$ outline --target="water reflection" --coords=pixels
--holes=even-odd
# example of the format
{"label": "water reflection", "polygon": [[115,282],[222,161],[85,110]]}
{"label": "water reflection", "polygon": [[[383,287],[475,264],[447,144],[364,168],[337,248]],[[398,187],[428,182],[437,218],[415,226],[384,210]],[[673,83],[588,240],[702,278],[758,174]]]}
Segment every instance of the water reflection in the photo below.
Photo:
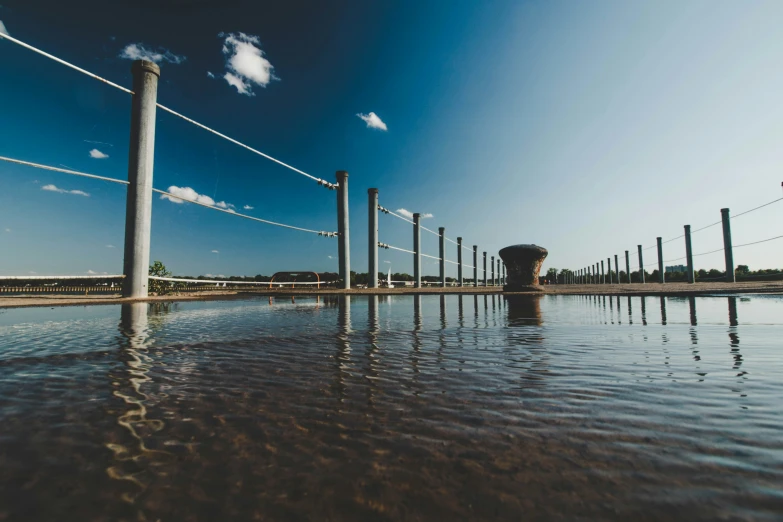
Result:
{"label": "water reflection", "polygon": [[662,325],[666,325],[667,323],[666,306],[666,299],[664,296],[660,296],[661,321]]}
{"label": "water reflection", "polygon": [[347,390],[347,381],[350,376],[351,356],[351,340],[350,338],[352,330],[351,313],[351,295],[340,295],[338,298],[338,326],[335,338],[336,342],[337,351],[334,357],[335,363],[335,382],[334,386],[338,400],[340,404],[345,402]]}
{"label": "water reflection", "polygon": [[507,317],[509,327],[531,325],[538,326],[542,324],[541,307],[541,296],[535,295],[504,295],[508,310]]}

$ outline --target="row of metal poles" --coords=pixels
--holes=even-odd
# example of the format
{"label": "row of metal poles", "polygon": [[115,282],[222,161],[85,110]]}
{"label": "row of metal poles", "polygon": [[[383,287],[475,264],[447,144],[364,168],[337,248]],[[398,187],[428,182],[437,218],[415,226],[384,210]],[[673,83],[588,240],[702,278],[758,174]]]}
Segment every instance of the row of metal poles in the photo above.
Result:
{"label": "row of metal poles", "polygon": [[[615,272],[612,272],[611,257],[606,258],[606,273],[603,260],[590,266],[566,273],[565,284],[621,284],[618,256],[614,255]],[[723,233],[723,248],[726,268],[725,277],[726,282],[736,282],[730,222],[730,211],[727,207],[721,210]],[[695,284],[695,277],[691,236],[691,225],[684,225],[684,236],[686,255],[686,278],[688,283]],[[663,256],[663,244],[662,237],[657,237],[658,283],[665,284],[665,270]],[[639,283],[646,283],[645,276],[642,245],[638,245]],[[625,250],[625,270],[627,277],[626,283],[631,283],[630,258],[629,251]]]}
{"label": "row of metal poles", "polygon": [[[377,188],[369,188],[368,193],[368,271],[370,288],[379,288],[378,271],[378,247],[390,248],[390,245],[379,242],[378,231],[378,210],[383,210],[379,203]],[[413,251],[395,248],[412,254],[414,266],[414,287],[421,288],[422,284],[421,263],[422,254],[421,241],[421,213],[413,213]],[[491,256],[490,267],[491,277],[488,281],[487,262],[487,251],[483,255],[483,286],[489,286],[504,285],[506,281],[506,267],[498,257],[496,266],[495,256]],[[446,239],[444,227],[439,227],[438,231],[439,241],[439,284],[442,288],[447,286],[445,268],[446,260]],[[463,238],[457,237],[457,286],[464,287]],[[477,287],[479,283],[478,272],[478,246],[474,244],[472,248],[473,258],[473,263],[471,267],[473,271],[472,286]],[[497,280],[495,269],[497,265]]]}

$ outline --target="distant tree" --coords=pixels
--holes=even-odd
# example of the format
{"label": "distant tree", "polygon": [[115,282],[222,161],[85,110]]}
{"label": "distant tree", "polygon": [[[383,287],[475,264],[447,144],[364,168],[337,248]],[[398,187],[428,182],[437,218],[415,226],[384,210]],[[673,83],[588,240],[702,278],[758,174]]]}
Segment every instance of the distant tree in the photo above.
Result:
{"label": "distant tree", "polygon": [[[149,279],[149,291],[157,295],[164,295],[172,293],[180,287],[180,284],[168,281],[162,281],[153,279]],[[155,261],[149,268],[149,275],[159,277],[171,277],[172,273],[166,269],[166,267],[161,261]]]}
{"label": "distant tree", "polygon": [[738,265],[735,270],[736,275],[748,275],[750,274],[750,270],[748,266],[749,265]]}

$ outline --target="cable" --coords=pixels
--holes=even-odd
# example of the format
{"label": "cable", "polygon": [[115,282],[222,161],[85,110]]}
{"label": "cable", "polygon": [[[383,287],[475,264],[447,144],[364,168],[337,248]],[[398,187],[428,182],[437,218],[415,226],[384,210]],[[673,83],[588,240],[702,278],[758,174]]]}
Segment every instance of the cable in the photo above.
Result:
{"label": "cable", "polygon": [[444,261],[448,263],[454,264],[455,265],[459,265],[459,263],[458,262],[446,259]]}
{"label": "cable", "polygon": [[714,250],[712,251],[699,254],[695,254],[691,257],[696,257],[710,254],[722,251],[725,249],[721,248],[720,249]]}
{"label": "cable", "polygon": [[129,94],[134,94],[133,91],[112,82],[94,74],[63,60],[21,41],[7,34],[0,32],[0,37],[17,44],[28,49],[86,75],[103,82],[109,85]]}
{"label": "cable", "polygon": [[3,280],[55,280],[60,279],[64,280],[77,279],[112,279],[125,278],[125,275],[87,275],[65,276],[0,276],[0,281]]}
{"label": "cable", "polygon": [[437,232],[435,232],[425,227],[420,225],[420,227],[421,229],[431,233],[439,237],[440,237],[440,234]]}
{"label": "cable", "polygon": [[459,246],[459,243],[451,239],[444,236],[444,238],[445,240],[450,242],[454,244]]}
{"label": "cable", "polygon": [[677,237],[662,242],[662,245],[674,241],[678,239],[684,238],[684,234]]}
{"label": "cable", "polygon": [[157,107],[214,134],[261,156],[293,171],[309,178],[315,181],[320,185],[324,186],[331,190],[337,189],[338,185],[330,183],[326,181],[311,175],[303,171],[274,158],[247,145],[225,135],[177,112],[156,102]]}
{"label": "cable", "polygon": [[416,252],[397,247],[383,243],[379,242],[378,245],[380,248],[391,249],[411,254],[416,254]]}
{"label": "cable", "polygon": [[438,257],[432,256],[425,254],[422,253],[421,256],[424,257],[436,260],[440,260],[440,258]]}
{"label": "cable", "polygon": [[752,245],[766,242],[778,239],[783,238],[783,234],[782,236],[778,236],[770,238],[763,240],[753,242],[739,245],[734,245],[733,248],[739,248]]}
{"label": "cable", "polygon": [[777,202],[783,200],[783,198],[779,198],[777,199],[772,201],[754,208],[743,212],[733,216],[731,216],[731,219],[735,219],[741,216],[767,206]]}
{"label": "cable", "polygon": [[384,209],[387,211],[384,213],[387,213],[402,220],[415,225],[414,221],[408,219],[394,212],[387,209]]}
{"label": "cable", "polygon": [[2,156],[0,156],[0,160],[8,162],[36,168],[69,174],[84,177],[128,185],[128,181],[111,178],[65,169],[15,159]]}
{"label": "cable", "polygon": [[258,218],[238,213],[230,209],[223,209],[210,205],[187,199],[175,195],[165,191],[153,188],[153,191],[185,202],[194,204],[236,216],[259,222],[295,230],[312,233],[322,236],[329,237],[337,237],[338,233],[334,232],[327,232],[308,229],[279,223]]}
{"label": "cable", "polygon": [[719,221],[701,228],[693,231],[692,230],[691,234],[694,234],[698,232],[712,227],[722,223],[722,219],[721,221]]}

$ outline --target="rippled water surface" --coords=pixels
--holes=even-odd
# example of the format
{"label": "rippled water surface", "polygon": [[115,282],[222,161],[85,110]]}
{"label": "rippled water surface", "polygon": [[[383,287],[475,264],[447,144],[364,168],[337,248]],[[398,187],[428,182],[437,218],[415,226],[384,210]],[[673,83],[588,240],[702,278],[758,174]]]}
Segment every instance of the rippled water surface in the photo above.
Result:
{"label": "rippled water surface", "polygon": [[0,310],[0,520],[577,520],[582,519],[783,520],[783,297],[772,296],[684,298],[596,297],[501,297],[465,295],[272,299]]}

